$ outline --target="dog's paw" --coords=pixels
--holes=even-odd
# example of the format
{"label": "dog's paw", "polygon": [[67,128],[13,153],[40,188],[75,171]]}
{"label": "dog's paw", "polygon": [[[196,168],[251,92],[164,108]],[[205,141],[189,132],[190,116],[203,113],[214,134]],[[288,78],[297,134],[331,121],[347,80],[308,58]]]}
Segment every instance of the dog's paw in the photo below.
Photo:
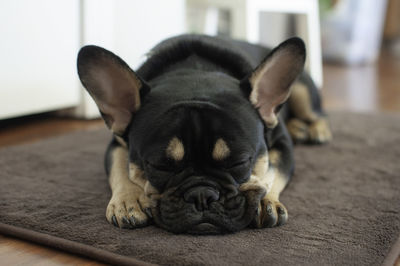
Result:
{"label": "dog's paw", "polygon": [[297,118],[292,118],[287,123],[287,128],[292,138],[295,143],[306,143],[321,144],[328,143],[332,138],[331,130],[327,121],[325,118],[320,118],[314,122],[309,124]]}
{"label": "dog's paw", "polygon": [[328,123],[326,119],[322,118],[321,118],[311,124],[309,128],[309,138],[312,143],[314,143],[321,144],[326,143],[332,140],[332,136],[330,128]]}
{"label": "dog's paw", "polygon": [[106,217],[109,222],[115,226],[122,228],[126,228],[131,229],[145,226],[149,224],[151,218],[151,214],[148,210],[150,209],[146,205],[141,198],[143,198],[143,193],[140,188],[130,187],[132,189],[124,189],[123,191],[114,193],[107,207],[106,213]]}
{"label": "dog's paw", "polygon": [[309,137],[309,126],[304,122],[299,119],[293,118],[294,119],[290,119],[287,123],[287,128],[292,138],[295,143],[304,143],[308,141]]}
{"label": "dog's paw", "polygon": [[255,227],[260,228],[280,226],[286,223],[288,217],[288,213],[286,208],[280,201],[271,199],[265,196],[261,201],[257,210],[255,218],[253,223]]}

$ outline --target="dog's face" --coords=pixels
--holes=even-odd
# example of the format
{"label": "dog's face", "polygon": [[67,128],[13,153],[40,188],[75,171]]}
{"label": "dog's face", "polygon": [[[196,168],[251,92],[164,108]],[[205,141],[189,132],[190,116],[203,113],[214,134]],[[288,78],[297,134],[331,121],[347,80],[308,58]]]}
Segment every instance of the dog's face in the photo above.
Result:
{"label": "dog's face", "polygon": [[[131,164],[135,164],[143,169],[148,182],[157,190],[160,196],[157,206],[152,211],[155,221],[160,225],[175,232],[214,230],[225,230],[234,231],[247,225],[253,217],[261,197],[266,192],[259,188],[251,191],[240,191],[239,187],[250,178],[252,168],[259,155],[265,153],[264,127],[256,111],[241,92],[238,81],[226,75],[219,75],[218,79],[213,75],[199,75],[201,83],[192,83],[192,77],[165,78],[161,85],[153,84],[152,90],[141,109],[137,112],[127,133]],[[191,91],[187,96],[182,92]],[[180,84],[178,89],[176,84]]]}
{"label": "dog's face", "polygon": [[[301,70],[304,62],[304,45],[296,40],[280,45],[257,69],[242,80],[238,80],[226,74],[211,72],[187,73],[187,75],[163,75],[151,81],[144,81],[135,73],[118,57],[102,48],[91,46],[82,49],[78,59],[78,69],[82,82],[96,102],[108,126],[129,149],[129,157],[130,179],[141,184],[147,196],[156,199],[157,203],[152,209],[153,220],[160,226],[174,232],[213,232],[236,231],[247,226],[253,218],[265,190],[259,186],[244,186],[253,174],[253,169],[258,160],[267,153],[267,144],[264,137],[265,131],[277,124],[277,108],[288,98],[290,85]],[[136,176],[139,169],[141,180]]]}

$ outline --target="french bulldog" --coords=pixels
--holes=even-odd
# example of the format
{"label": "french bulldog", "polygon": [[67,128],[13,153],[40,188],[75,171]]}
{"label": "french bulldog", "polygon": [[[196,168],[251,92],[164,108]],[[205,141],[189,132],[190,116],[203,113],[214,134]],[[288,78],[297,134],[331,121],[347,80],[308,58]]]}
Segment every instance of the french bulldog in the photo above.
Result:
{"label": "french bulldog", "polygon": [[114,133],[105,155],[105,167],[112,193],[106,212],[106,218],[112,224],[121,228],[133,228],[142,227],[152,223],[174,233],[224,233],[233,232],[249,227],[263,228],[283,225],[288,219],[288,209],[279,201],[279,196],[288,183],[294,171],[293,143],[327,143],[331,138],[329,126],[322,108],[319,93],[311,78],[303,71],[306,54],[304,42],[296,37],[286,40],[272,50],[262,46],[223,38],[200,35],[181,35],[163,41],[150,51],[147,59],[137,71],[133,71],[121,58],[109,51],[93,45],[83,47],[79,53],[77,63],[79,77],[83,85],[94,100],[108,128]]}

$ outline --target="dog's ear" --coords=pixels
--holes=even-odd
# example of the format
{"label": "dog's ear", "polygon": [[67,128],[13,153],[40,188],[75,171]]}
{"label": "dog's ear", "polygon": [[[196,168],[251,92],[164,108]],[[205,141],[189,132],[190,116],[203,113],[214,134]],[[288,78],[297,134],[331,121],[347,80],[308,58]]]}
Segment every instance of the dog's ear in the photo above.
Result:
{"label": "dog's ear", "polygon": [[120,58],[111,52],[96,46],[90,45],[82,48],[79,52],[77,61],[78,73],[80,79],[83,85],[95,101],[106,124],[116,135],[123,135],[132,118],[133,114],[140,108],[140,92],[146,85],[128,65]]}
{"label": "dog's ear", "polygon": [[295,37],[287,40],[271,51],[258,67],[254,71],[241,81],[241,86],[249,90],[249,98],[254,107],[257,109],[261,117],[264,121],[268,128],[272,128],[276,126],[278,122],[277,115],[279,108],[288,98],[290,94],[290,87],[293,82],[299,75],[303,69],[306,55],[304,42],[299,38]]}

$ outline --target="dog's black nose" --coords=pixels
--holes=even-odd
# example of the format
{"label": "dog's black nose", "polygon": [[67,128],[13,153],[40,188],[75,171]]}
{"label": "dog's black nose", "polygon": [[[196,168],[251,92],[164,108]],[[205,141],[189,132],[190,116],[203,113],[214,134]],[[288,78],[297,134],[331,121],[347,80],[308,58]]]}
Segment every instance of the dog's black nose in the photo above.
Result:
{"label": "dog's black nose", "polygon": [[194,203],[198,211],[202,211],[206,209],[208,209],[208,205],[212,202],[217,201],[219,198],[219,191],[209,186],[197,186],[188,190],[184,195],[184,200],[189,203]]}

